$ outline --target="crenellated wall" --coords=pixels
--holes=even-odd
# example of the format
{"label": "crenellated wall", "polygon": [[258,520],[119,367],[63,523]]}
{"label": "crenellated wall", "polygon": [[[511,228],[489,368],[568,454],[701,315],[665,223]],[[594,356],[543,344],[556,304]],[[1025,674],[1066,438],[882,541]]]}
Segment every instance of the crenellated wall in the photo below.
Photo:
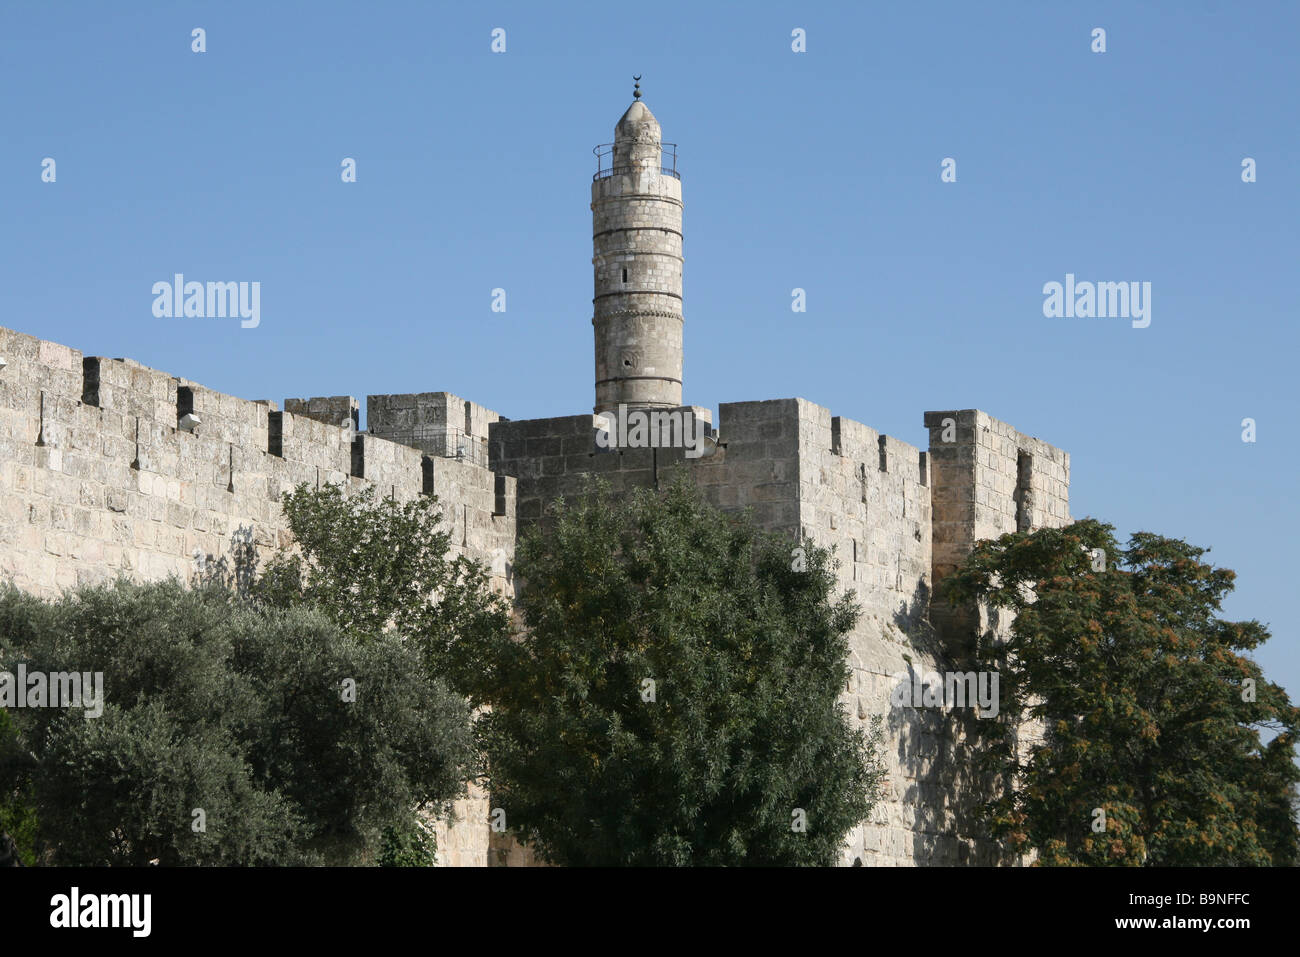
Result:
{"label": "crenellated wall", "polygon": [[[851,677],[841,697],[850,720],[867,730],[876,715],[884,720],[887,774],[882,797],[871,818],[849,835],[841,862],[868,866],[991,862],[991,849],[970,837],[965,826],[972,763],[962,722],[946,709],[897,707],[890,700],[898,675],[956,670],[951,644],[961,638],[948,620],[932,620],[934,583],[982,537],[1016,529],[1017,515],[1027,528],[1068,523],[1068,455],[979,411],[925,414],[955,419],[954,441],[920,449],[801,398],[720,405],[715,454],[692,460],[676,449],[598,449],[595,442],[597,419],[591,415],[495,423],[490,429],[489,452],[493,470],[516,477],[520,526],[538,521],[550,500],[579,495],[589,475],[601,475],[615,490],[654,485],[681,462],[712,503],[728,512],[747,509],[758,526],[789,536],[793,547],[802,536],[835,551],[840,589],[854,591],[862,611],[850,640]],[[506,841],[494,845],[503,859],[516,864],[528,860]],[[708,410],[691,408],[707,420]]]}
{"label": "crenellated wall", "polygon": [[[291,544],[278,497],[299,483],[373,487],[402,501],[433,493],[439,496],[455,549],[490,566],[494,589],[511,594],[516,523],[536,523],[555,497],[579,495],[589,475],[601,475],[617,490],[653,486],[682,464],[714,505],[729,511],[747,509],[760,527],[834,549],[840,588],[854,591],[863,612],[850,638],[851,676],[841,695],[849,720],[866,729],[876,715],[885,721],[887,781],[872,818],[847,836],[843,864],[896,865],[984,862],[990,852],[963,824],[970,796],[977,793],[964,723],[948,709],[899,707],[890,700],[898,675],[958,670],[974,635],[1004,632],[1009,623],[981,609],[950,609],[933,598],[934,589],[981,538],[1068,522],[1069,455],[976,409],[924,413],[931,443],[925,451],[800,398],[722,404],[716,430],[707,408],[683,407],[705,422],[717,448],[704,458],[687,458],[683,449],[603,449],[595,443],[599,419],[592,414],[514,421],[446,392],[368,396],[366,432],[358,432],[360,405],[351,395],[286,399],[283,412],[271,401],[238,399],[128,360],[86,356],[68,347],[0,328],[0,526],[0,573],[28,591],[45,595],[121,573],[144,579],[191,575],[196,555],[225,555],[236,529],[249,528],[260,560]],[[531,855],[488,828],[489,798],[478,789],[458,806],[459,824],[438,823],[442,864],[533,863]],[[198,418],[191,430],[181,424],[187,412]]]}
{"label": "crenellated wall", "polygon": [[[470,461],[444,457],[340,426],[357,408],[352,398],[287,400],[284,412],[268,401],[231,397],[129,360],[85,356],[71,348],[0,327],[0,488],[0,575],[40,596],[123,574],[137,579],[190,578],[198,556],[227,556],[236,529],[249,528],[259,561],[291,544],[279,497],[299,483],[341,483],[352,490],[370,485],[402,502],[430,493],[439,497],[456,552],[483,561],[493,572],[493,588],[508,595],[515,535],[514,481]],[[487,864],[486,797],[479,792],[457,806],[463,821],[454,827],[439,825],[443,864]],[[191,431],[178,424],[187,412],[199,418]]]}
{"label": "crenellated wall", "polygon": [[[934,578],[940,580],[960,564],[975,542],[1022,530],[1068,525],[1069,454],[978,410],[925,412],[924,423],[929,430],[934,484]],[[967,646],[977,633],[1005,629],[1010,622],[991,621],[986,609],[953,609],[937,601],[930,617],[946,631],[953,646]]]}
{"label": "crenellated wall", "polygon": [[487,464],[486,443],[490,424],[501,418],[496,412],[447,392],[411,394],[373,395],[367,398],[367,431],[375,435],[417,448],[432,456],[451,457],[483,466]]}

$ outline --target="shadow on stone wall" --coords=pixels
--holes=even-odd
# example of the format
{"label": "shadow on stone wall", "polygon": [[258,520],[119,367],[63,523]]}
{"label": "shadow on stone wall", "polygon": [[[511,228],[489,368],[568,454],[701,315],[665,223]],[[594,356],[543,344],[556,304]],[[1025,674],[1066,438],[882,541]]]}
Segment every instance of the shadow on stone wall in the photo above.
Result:
{"label": "shadow on stone wall", "polygon": [[[906,784],[892,799],[916,808],[912,839],[913,860],[943,865],[995,865],[1015,862],[990,835],[986,808],[1005,791],[1006,774],[986,766],[990,737],[1005,733],[1005,725],[991,718],[980,718],[977,707],[917,707],[897,704],[891,696],[886,727]],[[979,671],[972,652],[998,629],[996,614],[991,620],[992,629],[977,642],[975,634],[942,633],[931,623],[932,589],[922,580],[893,616],[893,624],[906,636],[913,649],[932,663],[938,673]],[[980,616],[969,609],[950,609],[946,621],[975,623]],[[925,678],[917,669],[924,666],[905,655],[908,680],[914,683]]]}

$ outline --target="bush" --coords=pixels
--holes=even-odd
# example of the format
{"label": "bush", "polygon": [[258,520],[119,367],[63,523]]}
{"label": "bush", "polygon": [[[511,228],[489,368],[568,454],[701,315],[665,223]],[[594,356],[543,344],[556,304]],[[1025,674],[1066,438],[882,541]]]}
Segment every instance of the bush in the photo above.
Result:
{"label": "bush", "polygon": [[352,863],[374,858],[383,830],[408,820],[413,806],[443,807],[460,794],[472,754],[467,705],[427,674],[421,654],[394,635],[349,634],[316,609],[256,607],[217,588],[188,590],[175,580],[141,586],[125,581],[80,589],[46,602],[7,587],[0,594],[0,670],[70,671],[103,673],[106,702],[99,718],[68,708],[32,708],[13,711],[18,750],[28,759],[8,763],[10,777],[0,794],[31,793],[38,823],[34,843],[53,863],[95,865]]}

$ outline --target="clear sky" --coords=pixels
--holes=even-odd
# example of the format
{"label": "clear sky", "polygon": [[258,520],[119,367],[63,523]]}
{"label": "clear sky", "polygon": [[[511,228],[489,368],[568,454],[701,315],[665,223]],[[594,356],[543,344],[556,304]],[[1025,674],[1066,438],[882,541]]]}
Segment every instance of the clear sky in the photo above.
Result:
{"label": "clear sky", "polygon": [[[1300,700],[1296,403],[1300,6],[1294,2],[1084,3],[631,3],[223,2],[6,3],[0,9],[0,324],[96,354],[127,357],[245,398],[449,390],[515,418],[572,414],[592,407],[591,146],[610,141],[636,74],[668,140],[678,143],[685,207],[685,400],[695,405],[800,396],[924,448],[923,410],[978,407],[1072,453],[1072,514],[1192,540],[1241,576],[1227,613],[1268,622],[1275,638],[1257,657]],[[1140,330],[1124,319],[1045,319],[1043,286],[1070,273],[1082,280],[1151,282],[1151,325]],[[192,280],[261,282],[261,321],[154,318],[152,286],[180,271]],[[357,183],[341,182],[342,158],[357,160]],[[941,160],[955,159],[957,182],[941,183]],[[806,290],[807,312],[791,312],[793,288]],[[206,30],[206,53],[191,52],[193,28]],[[1256,160],[1257,183],[1242,182],[1243,158]],[[506,312],[491,311],[492,289],[506,289]],[[1106,53],[1091,52],[1095,27],[1106,29]],[[1241,441],[1245,417],[1256,419],[1257,442]],[[492,29],[505,29],[506,52],[492,53]],[[791,51],[793,29],[806,30],[806,53]],[[44,158],[56,160],[56,182],[41,182]]]}

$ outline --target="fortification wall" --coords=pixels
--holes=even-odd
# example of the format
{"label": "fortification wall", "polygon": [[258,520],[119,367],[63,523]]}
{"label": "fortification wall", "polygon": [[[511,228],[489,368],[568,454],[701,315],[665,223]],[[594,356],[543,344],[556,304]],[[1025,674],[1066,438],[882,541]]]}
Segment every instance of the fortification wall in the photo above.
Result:
{"label": "fortification wall", "polygon": [[[1012,426],[976,409],[925,412],[924,423],[929,430],[934,483],[934,576],[936,584],[959,565],[976,542],[1013,532],[1069,524],[1069,455],[1061,449],[1015,430]],[[1004,633],[1010,622],[984,609],[953,609],[937,601],[931,618],[943,632],[950,649],[967,648],[977,634]]]}
{"label": "fortification wall", "polygon": [[840,589],[856,591],[864,612],[850,638],[852,675],[842,699],[851,720],[866,728],[874,715],[886,716],[889,781],[873,819],[850,835],[844,858],[845,864],[902,864],[956,861],[958,853],[951,823],[934,810],[945,807],[937,755],[943,753],[944,721],[934,713],[889,714],[890,675],[908,669],[907,654],[919,669],[939,667],[939,642],[925,620],[931,562],[928,469],[925,453],[802,399],[721,404],[715,455],[688,460],[681,450],[628,449],[612,452],[595,452],[593,415],[511,422],[493,426],[490,443],[493,468],[518,477],[519,521],[524,525],[537,521],[546,503],[560,495],[577,496],[589,475],[600,474],[616,489],[650,485],[680,461],[713,504],[728,512],[747,509],[758,526],[790,537],[792,550],[801,534],[836,551]]}
{"label": "fortification wall", "polygon": [[[1016,528],[1068,523],[1068,455],[979,411],[926,414],[956,418],[955,441],[920,449],[802,399],[721,404],[715,454],[689,460],[680,449],[596,449],[597,419],[589,415],[499,423],[491,427],[489,449],[493,469],[517,477],[521,526],[538,521],[550,500],[579,495],[589,475],[601,475],[616,490],[652,485],[681,462],[712,503],[724,510],[748,509],[758,526],[790,536],[792,549],[802,536],[835,551],[840,590],[853,590],[863,611],[849,639],[851,675],[842,698],[849,719],[867,731],[876,715],[884,719],[886,774],[881,800],[871,818],[849,835],[842,862],[869,866],[992,862],[991,848],[966,836],[964,796],[974,792],[965,726],[949,709],[897,706],[891,700],[900,675],[944,674],[958,667],[948,644],[951,636],[931,622],[934,582],[968,552],[976,539]],[[512,848],[500,851],[512,864],[525,862]]]}
{"label": "fortification wall", "polygon": [[[292,544],[278,500],[297,484],[340,483],[352,490],[370,485],[400,501],[436,493],[443,507],[455,551],[485,562],[493,571],[493,588],[509,595],[514,539],[514,481],[471,462],[421,454],[419,450],[338,425],[357,403],[350,398],[287,400],[284,412],[270,402],[242,400],[127,360],[88,356],[68,347],[0,328],[0,439],[0,574],[28,592],[48,596],[78,584],[102,581],[123,574],[135,579],[190,578],[198,556],[225,557],[236,529],[248,528],[259,562]],[[487,864],[486,798],[480,794],[460,804],[462,823],[441,833],[444,864]],[[200,421],[191,432],[178,427],[178,417],[191,411]]]}
{"label": "fortification wall", "polygon": [[[446,392],[374,396],[367,399],[368,432],[358,434],[359,402],[350,396],[287,399],[282,412],[270,400],[244,401],[127,360],[88,356],[64,346],[0,328],[0,537],[0,573],[28,591],[43,595],[121,574],[142,579],[191,575],[197,556],[224,556],[237,529],[247,528],[260,560],[290,544],[278,497],[300,482],[374,488],[399,500],[438,494],[456,551],[487,563],[495,589],[510,595],[516,523],[537,523],[551,500],[579,495],[591,475],[603,476],[617,490],[653,486],[681,464],[719,509],[749,509],[759,527],[834,549],[840,589],[854,591],[863,611],[850,638],[851,675],[841,698],[851,720],[866,728],[877,714],[885,720],[887,781],[873,818],[850,834],[842,862],[872,865],[989,861],[987,850],[964,835],[962,802],[975,792],[964,724],[945,708],[899,707],[890,702],[899,676],[952,670],[976,634],[1004,633],[1010,622],[981,609],[951,609],[933,598],[934,589],[978,541],[1014,530],[1068,524],[1069,455],[976,409],[925,413],[931,446],[926,452],[802,399],[722,404],[714,454],[692,460],[683,449],[601,449],[595,441],[600,420],[590,414],[513,422]],[[489,800],[478,790],[458,806],[459,825],[439,824],[443,864],[532,863],[532,856],[487,828]],[[199,417],[192,432],[177,426],[186,412]],[[707,423],[707,409],[687,407]]]}
{"label": "fortification wall", "polygon": [[490,424],[501,419],[496,412],[447,392],[410,394],[372,395],[367,398],[367,432],[419,449],[432,456],[457,458],[485,467],[487,463],[486,443]]}
{"label": "fortification wall", "polygon": [[799,519],[801,534],[837,556],[840,591],[854,591],[862,612],[849,638],[851,675],[841,699],[850,720],[869,733],[873,718],[883,719],[886,772],[880,800],[869,819],[849,834],[841,862],[868,866],[957,863],[960,847],[946,798],[948,766],[954,759],[947,719],[933,710],[891,707],[891,693],[899,673],[946,671],[941,645],[927,620],[931,567],[931,509],[927,453],[800,398],[793,409],[799,448]]}

